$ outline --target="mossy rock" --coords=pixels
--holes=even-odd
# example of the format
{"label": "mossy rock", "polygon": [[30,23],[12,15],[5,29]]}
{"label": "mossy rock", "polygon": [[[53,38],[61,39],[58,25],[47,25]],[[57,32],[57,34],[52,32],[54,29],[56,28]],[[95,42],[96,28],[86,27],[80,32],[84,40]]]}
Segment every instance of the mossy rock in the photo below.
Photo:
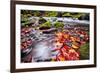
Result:
{"label": "mossy rock", "polygon": [[40,26],[40,28],[43,27],[49,27],[49,29],[52,25],[50,21],[48,21],[42,24],[40,24],[39,28]]}
{"label": "mossy rock", "polygon": [[81,46],[79,50],[80,52],[80,59],[83,60],[89,59],[89,43],[85,43],[85,44]]}
{"label": "mossy rock", "polygon": [[55,22],[54,25],[55,28],[63,28],[64,26],[65,25],[61,22]]}
{"label": "mossy rock", "polygon": [[44,24],[42,23],[48,22],[43,18],[41,17],[39,20],[39,24]]}

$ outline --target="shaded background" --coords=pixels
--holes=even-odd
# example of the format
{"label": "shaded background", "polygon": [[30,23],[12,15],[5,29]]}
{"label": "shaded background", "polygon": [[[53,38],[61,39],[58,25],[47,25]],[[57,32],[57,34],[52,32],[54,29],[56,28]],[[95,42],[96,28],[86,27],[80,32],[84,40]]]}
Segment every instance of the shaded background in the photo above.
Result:
{"label": "shaded background", "polygon": [[[0,73],[10,73],[10,38],[9,40],[10,36],[10,0],[0,0]],[[98,60],[97,64],[97,68],[88,68],[76,69],[60,70],[49,71],[33,72],[26,72],[29,73],[62,73],[60,72],[65,73],[99,73],[100,71],[100,56],[99,58],[100,54],[100,49],[99,44],[100,46],[99,42],[100,44],[99,40],[100,42],[100,33],[99,35],[100,29],[100,0],[31,0],[34,1],[38,1],[47,2],[66,3],[81,4],[90,4],[99,6],[97,8],[98,11],[97,16],[97,20],[98,28],[97,26],[98,31],[97,29],[98,34],[97,47],[98,48],[97,51],[98,49],[97,54],[97,62]]]}

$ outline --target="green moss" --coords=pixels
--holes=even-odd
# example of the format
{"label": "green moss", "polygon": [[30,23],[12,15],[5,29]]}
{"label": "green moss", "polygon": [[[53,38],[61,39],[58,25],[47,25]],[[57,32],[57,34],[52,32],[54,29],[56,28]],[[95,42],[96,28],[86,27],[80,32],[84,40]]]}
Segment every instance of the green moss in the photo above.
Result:
{"label": "green moss", "polygon": [[58,12],[52,11],[49,12],[48,10],[46,13],[45,11],[45,16],[48,17],[56,17],[58,14]]}
{"label": "green moss", "polygon": [[82,16],[84,14],[82,13],[74,13],[68,12],[64,12],[62,15],[63,17],[67,17],[78,18]]}
{"label": "green moss", "polygon": [[52,25],[50,21],[48,21],[42,24],[40,24],[40,27],[51,27]]}
{"label": "green moss", "polygon": [[63,28],[64,26],[65,25],[61,22],[55,22],[54,25],[55,28]]}
{"label": "green moss", "polygon": [[89,59],[89,43],[87,43],[81,46],[79,52],[80,50],[80,58],[81,60],[88,59]]}

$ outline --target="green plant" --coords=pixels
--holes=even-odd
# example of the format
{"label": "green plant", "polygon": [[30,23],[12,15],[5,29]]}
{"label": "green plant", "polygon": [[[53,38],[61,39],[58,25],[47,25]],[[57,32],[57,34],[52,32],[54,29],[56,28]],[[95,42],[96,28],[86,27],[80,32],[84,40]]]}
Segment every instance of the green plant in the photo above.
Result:
{"label": "green plant", "polygon": [[41,12],[39,11],[35,11],[33,12],[34,16],[39,17],[37,16],[41,16]]}

